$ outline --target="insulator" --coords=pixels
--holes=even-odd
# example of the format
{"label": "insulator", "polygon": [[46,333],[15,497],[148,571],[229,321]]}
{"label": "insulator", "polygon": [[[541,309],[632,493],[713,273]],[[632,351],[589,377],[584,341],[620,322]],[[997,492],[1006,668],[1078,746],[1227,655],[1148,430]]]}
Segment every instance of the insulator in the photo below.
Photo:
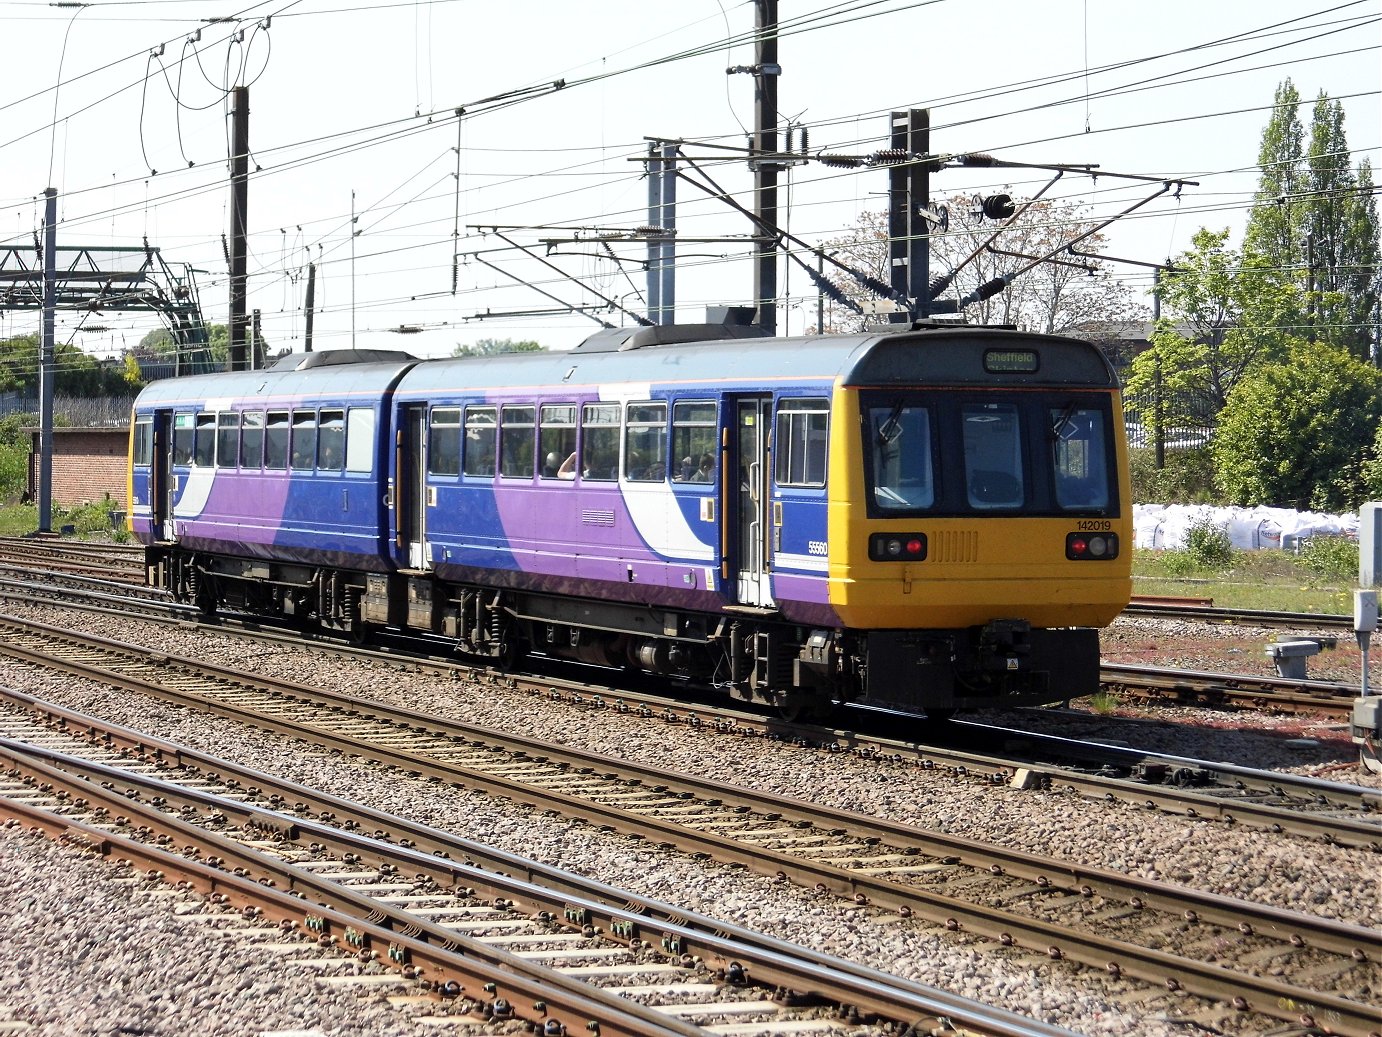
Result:
{"label": "insulator", "polygon": [[992,220],[999,220],[1006,219],[1014,215],[1015,207],[1010,196],[1006,194],[998,194],[982,198],[981,209],[984,216]]}
{"label": "insulator", "polygon": [[665,228],[654,225],[643,225],[634,228],[633,233],[639,235],[661,235],[665,233]]}
{"label": "insulator", "polygon": [[807,155],[809,150],[809,129],[803,126],[801,129],[800,138],[799,154],[803,155]]}
{"label": "insulator", "polygon": [[869,159],[870,165],[883,165],[896,164],[908,161],[912,158],[912,154],[904,149],[885,149],[872,154]]}
{"label": "insulator", "polygon": [[991,280],[982,285],[975,293],[977,301],[982,301],[1001,293],[1010,283],[1007,277],[1000,277]]}
{"label": "insulator", "polygon": [[997,163],[993,156],[985,153],[970,153],[960,157],[961,165],[967,167],[991,167]]}
{"label": "insulator", "polygon": [[877,278],[867,274],[855,273],[854,275],[863,284],[876,294],[884,298],[892,298],[894,294],[892,286],[883,282]]}
{"label": "insulator", "polygon": [[953,280],[953,273],[936,277],[931,279],[928,287],[930,299],[934,300],[949,288]]}
{"label": "insulator", "polygon": [[826,153],[822,153],[817,156],[817,161],[827,166],[842,168],[856,168],[866,164],[865,160],[856,156],[837,155]]}

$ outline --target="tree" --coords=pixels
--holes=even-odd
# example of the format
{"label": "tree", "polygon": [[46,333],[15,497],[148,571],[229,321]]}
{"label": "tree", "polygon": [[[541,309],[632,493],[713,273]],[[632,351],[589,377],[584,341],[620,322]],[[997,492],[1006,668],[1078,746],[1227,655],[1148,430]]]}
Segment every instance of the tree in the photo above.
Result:
{"label": "tree", "polygon": [[1221,415],[1211,448],[1221,487],[1233,503],[1339,511],[1357,508],[1366,497],[1365,474],[1376,464],[1382,413],[1382,371],[1354,359],[1347,351],[1324,343],[1299,343],[1282,362],[1267,363],[1253,369],[1234,390]]}
{"label": "tree", "polygon": [[489,356],[500,354],[524,352],[545,351],[546,347],[533,340],[522,340],[484,338],[476,340],[475,345],[457,344],[451,355],[457,357]]}
{"label": "tree", "polygon": [[1361,360],[1369,360],[1371,352],[1370,317],[1377,303],[1378,226],[1375,201],[1371,194],[1371,166],[1366,160],[1355,175],[1344,127],[1343,105],[1321,93],[1314,110],[1307,162],[1307,195],[1304,201],[1305,257],[1308,269],[1308,320],[1311,337],[1341,345]]}
{"label": "tree", "polygon": [[[54,390],[57,394],[82,397],[127,395],[130,388],[124,379],[123,372],[106,367],[70,343],[54,343]],[[37,397],[39,390],[39,373],[40,337],[34,333],[0,341],[0,391],[15,391],[26,397]]]}
{"label": "tree", "polygon": [[1163,305],[1174,316],[1162,318],[1154,331],[1152,348],[1141,353],[1133,362],[1127,387],[1129,395],[1162,400],[1163,426],[1202,427],[1226,405],[1236,385],[1254,365],[1281,359],[1293,340],[1284,330],[1283,316],[1298,305],[1298,293],[1287,272],[1276,269],[1261,255],[1242,255],[1227,246],[1229,231],[1214,232],[1203,228],[1194,235],[1193,248],[1175,259],[1161,281]]}
{"label": "tree", "polygon": [[1301,287],[1299,309],[1281,313],[1283,327],[1295,329],[1294,335],[1343,345],[1360,359],[1368,360],[1373,349],[1370,318],[1378,302],[1376,275],[1379,255],[1379,230],[1371,163],[1365,158],[1355,170],[1345,131],[1343,105],[1321,93],[1314,106],[1308,144],[1298,116],[1300,97],[1289,78],[1277,87],[1274,112],[1263,133],[1259,157],[1262,175],[1244,239],[1244,254],[1263,258],[1271,266],[1289,274]]}
{"label": "tree", "polygon": [[1299,116],[1300,95],[1289,78],[1277,87],[1273,114],[1263,132],[1259,154],[1260,178],[1254,205],[1250,213],[1244,239],[1244,252],[1267,258],[1274,266],[1284,270],[1295,269],[1299,264],[1300,231],[1304,220],[1300,193],[1305,183],[1303,160],[1305,134]]}
{"label": "tree", "polygon": [[[950,214],[948,230],[933,233],[930,243],[930,271],[933,278],[954,273],[954,279],[941,298],[961,298],[986,282],[1015,272],[1036,257],[1048,255],[1092,228],[1086,205],[1039,200],[1030,206],[987,247],[989,240],[1000,225],[977,218],[970,198],[953,195],[936,203]],[[1104,262],[1061,254],[1021,275],[997,295],[968,306],[963,313],[971,324],[1014,324],[1028,330],[1052,333],[1098,321],[1112,322],[1141,318],[1145,312],[1127,285],[1115,280]],[[864,212],[851,233],[822,244],[822,251],[884,283],[889,283],[888,220],[885,212]],[[862,316],[834,309],[829,331],[856,331],[880,319],[871,310],[872,293],[846,272],[827,272],[836,289],[867,311]],[[1096,233],[1078,244],[1081,251],[1099,251],[1104,245],[1104,236]]]}

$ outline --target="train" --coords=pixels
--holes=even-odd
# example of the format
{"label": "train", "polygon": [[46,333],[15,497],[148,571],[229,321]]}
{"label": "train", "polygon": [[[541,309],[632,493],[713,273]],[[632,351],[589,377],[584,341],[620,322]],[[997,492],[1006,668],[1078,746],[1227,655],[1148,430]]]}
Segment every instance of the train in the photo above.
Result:
{"label": "train", "polygon": [[852,335],[765,337],[749,326],[671,325],[602,329],[571,350],[425,360],[389,350],[345,349],[289,354],[264,369],[170,378],[149,383],[133,404],[127,524],[145,550],[148,583],[204,611],[270,615],[365,642],[385,631],[444,639],[458,654],[513,668],[528,654],[651,674],[797,718],[823,719],[844,702],[943,719],[958,710],[1060,702],[1098,689],[1099,633],[1130,600],[1132,508],[1119,380],[1100,349],[1082,340],[999,328],[920,322]]}

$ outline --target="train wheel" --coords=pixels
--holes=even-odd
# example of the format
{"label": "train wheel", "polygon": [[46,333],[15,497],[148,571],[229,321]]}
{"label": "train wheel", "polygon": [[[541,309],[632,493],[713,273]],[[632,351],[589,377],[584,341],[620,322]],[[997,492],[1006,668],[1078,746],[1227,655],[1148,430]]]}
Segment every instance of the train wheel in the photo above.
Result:
{"label": "train wheel", "polygon": [[777,694],[774,704],[780,717],[790,723],[804,722],[802,723],[822,722],[830,718],[835,711],[837,704],[828,695],[808,692],[795,689]]}

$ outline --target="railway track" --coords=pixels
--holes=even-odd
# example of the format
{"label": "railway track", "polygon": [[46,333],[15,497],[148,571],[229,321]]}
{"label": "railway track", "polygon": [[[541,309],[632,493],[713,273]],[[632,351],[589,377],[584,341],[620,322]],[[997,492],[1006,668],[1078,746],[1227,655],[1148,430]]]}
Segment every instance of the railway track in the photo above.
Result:
{"label": "railway track", "polygon": [[[311,902],[287,921],[296,931],[327,936],[361,961],[387,961],[443,997],[471,996],[473,1011],[496,1020],[525,1016],[533,1023],[561,1022],[570,1031],[626,1032],[631,1014],[635,1032],[702,1033],[701,1026],[729,1020],[764,1034],[930,1032],[949,1023],[994,1036],[1064,1035],[1068,1032],[911,983],[528,861],[224,761],[36,701],[31,714],[9,713],[0,718],[0,759],[8,769],[0,794],[113,833],[137,833],[143,843],[176,844],[178,853]],[[475,975],[475,962],[514,973],[537,989],[549,988],[581,1006],[585,1018],[557,1011],[552,995],[524,1001],[495,989],[494,975]],[[425,941],[431,954],[414,957],[399,933]],[[390,933],[387,942],[371,939],[357,925],[363,920]],[[350,917],[344,928],[317,913],[319,906]],[[439,960],[450,947],[459,960]],[[542,1011],[523,1010],[540,1001]]]}
{"label": "railway track", "polygon": [[0,566],[16,570],[37,570],[47,573],[97,577],[125,584],[142,584],[145,580],[143,547],[137,545],[123,545],[111,543],[93,543],[60,538],[38,537],[0,537]]}
{"label": "railway track", "polygon": [[[896,738],[898,718],[867,712],[851,718],[858,723],[849,729],[790,723],[762,714],[728,710],[714,696],[703,702],[623,689],[590,687],[589,680],[552,675],[517,676],[456,662],[442,645],[437,656],[422,656],[415,641],[395,649],[364,649],[328,639],[314,643],[349,656],[385,660],[402,665],[428,667],[447,680],[502,681],[508,687],[566,701],[575,707],[635,712],[652,720],[759,738],[783,739],[836,751],[904,760],[1001,783],[1020,779],[1033,787],[1060,788],[1090,799],[1133,803],[1174,814],[1301,836],[1332,844],[1376,850],[1381,846],[1382,795],[1358,787],[1302,776],[1238,767],[1013,730],[964,720],[939,733],[909,717],[902,721],[916,730],[914,738]],[[297,631],[236,625],[207,627],[270,642],[303,643],[304,635]],[[1157,679],[1193,688],[1201,676],[1215,687],[1232,676],[1147,670]],[[157,615],[166,607],[190,626],[202,626],[195,611],[163,600],[134,605]],[[102,596],[95,607],[104,612],[116,600]],[[989,751],[993,745],[1004,746],[1002,754]]]}
{"label": "railway track", "polygon": [[[1340,1033],[1377,1033],[1374,1010],[1363,1002],[1378,995],[1382,939],[1365,929],[1045,858],[742,789],[726,789],[689,777],[335,695],[231,673],[120,646],[41,634],[49,647],[22,649],[43,665],[53,665],[427,776],[486,790],[490,793],[854,899],[856,903],[928,920],[1041,958],[1074,960],[1157,990],[1210,997],[1228,1012],[1262,1013],[1297,1025],[1324,1026]],[[34,637],[6,624],[6,650],[14,655],[21,641]],[[1202,960],[1206,946],[1215,947],[1213,964]],[[1282,979],[1262,974],[1267,961]]]}
{"label": "railway track", "polygon": [[1124,614],[1166,618],[1190,619],[1211,623],[1299,629],[1331,629],[1353,631],[1352,616],[1264,610],[1253,610],[1212,606],[1212,599],[1176,599],[1134,596],[1133,600],[1124,610]]}

